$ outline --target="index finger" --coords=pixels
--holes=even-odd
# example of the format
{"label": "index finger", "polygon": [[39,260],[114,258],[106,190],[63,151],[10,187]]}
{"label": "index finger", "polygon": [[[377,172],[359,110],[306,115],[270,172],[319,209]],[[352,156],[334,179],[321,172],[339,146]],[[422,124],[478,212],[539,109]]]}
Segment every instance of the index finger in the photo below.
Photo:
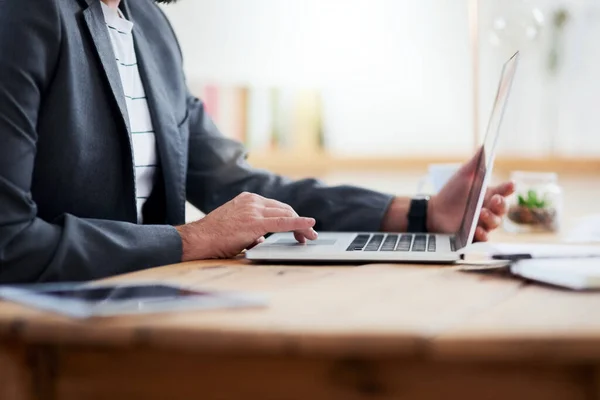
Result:
{"label": "index finger", "polygon": [[312,228],[316,222],[314,218],[298,217],[276,217],[274,218],[265,218],[263,223],[263,227],[266,232],[281,232],[300,231]]}

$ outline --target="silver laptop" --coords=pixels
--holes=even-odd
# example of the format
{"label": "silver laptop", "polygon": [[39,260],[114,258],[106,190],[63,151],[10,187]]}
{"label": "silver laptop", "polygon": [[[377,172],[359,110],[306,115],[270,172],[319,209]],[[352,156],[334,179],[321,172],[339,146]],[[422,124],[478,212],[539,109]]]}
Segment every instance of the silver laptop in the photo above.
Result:
{"label": "silver laptop", "polygon": [[280,233],[271,235],[265,242],[246,252],[246,258],[253,261],[308,262],[453,262],[459,260],[463,249],[472,242],[494,163],[496,145],[504,112],[518,63],[518,52],[504,64],[499,85],[483,145],[478,151],[479,160],[468,197],[459,231],[452,235],[367,232],[320,232],[318,240],[300,244],[294,238],[293,233]]}

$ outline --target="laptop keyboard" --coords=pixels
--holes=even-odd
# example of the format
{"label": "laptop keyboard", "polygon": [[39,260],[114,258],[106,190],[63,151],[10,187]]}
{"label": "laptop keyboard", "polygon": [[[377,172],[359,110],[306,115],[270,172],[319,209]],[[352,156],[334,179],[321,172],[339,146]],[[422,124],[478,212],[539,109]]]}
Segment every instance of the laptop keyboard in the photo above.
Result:
{"label": "laptop keyboard", "polygon": [[419,234],[372,234],[358,234],[347,249],[347,251],[365,251],[372,252],[381,251],[390,252],[392,251],[407,252],[411,251],[416,252],[436,252],[436,239],[435,235]]}
{"label": "laptop keyboard", "polygon": [[378,251],[380,248],[383,241],[385,235],[373,235],[368,242],[366,246],[363,251]]}

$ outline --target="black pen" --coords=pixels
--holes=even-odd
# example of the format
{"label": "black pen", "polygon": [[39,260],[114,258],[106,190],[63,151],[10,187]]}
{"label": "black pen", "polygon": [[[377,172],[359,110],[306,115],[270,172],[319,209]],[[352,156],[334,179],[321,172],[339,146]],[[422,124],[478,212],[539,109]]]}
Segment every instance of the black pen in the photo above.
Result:
{"label": "black pen", "polygon": [[491,259],[496,260],[501,260],[515,262],[522,260],[539,259],[544,259],[548,260],[555,259],[571,259],[594,258],[600,258],[600,254],[584,254],[574,255],[548,255],[534,256],[530,254],[524,253],[516,253],[512,254],[495,254],[491,256]]}
{"label": "black pen", "polygon": [[490,257],[494,260],[501,260],[514,262],[522,260],[530,259],[534,259],[533,258],[531,254],[523,253],[520,254],[518,253],[514,254],[495,254]]}

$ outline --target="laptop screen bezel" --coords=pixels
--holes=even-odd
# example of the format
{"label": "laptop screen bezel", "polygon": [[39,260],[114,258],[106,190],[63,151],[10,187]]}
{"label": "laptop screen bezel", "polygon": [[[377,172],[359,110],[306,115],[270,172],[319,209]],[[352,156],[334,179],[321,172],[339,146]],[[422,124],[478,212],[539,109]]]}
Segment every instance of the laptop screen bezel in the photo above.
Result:
{"label": "laptop screen bezel", "polygon": [[[481,189],[479,194],[473,219],[466,240],[461,232],[464,228],[465,219],[468,214],[470,204],[469,201],[473,194],[472,192],[476,186],[476,182],[472,183],[459,231],[455,235],[455,246],[456,250],[460,250],[473,242],[485,196],[494,165],[496,153],[496,147],[506,108],[510,95],[520,56],[518,50],[503,66],[493,107],[490,116],[483,145],[479,147],[480,157],[486,157],[486,150],[484,147],[489,135],[494,135],[489,152],[489,159],[484,161],[486,164],[486,169]],[[495,132],[491,132],[493,119],[497,107],[501,107],[498,123]],[[505,82],[509,78],[505,100],[499,102],[502,88]],[[508,67],[514,64],[512,71],[508,71],[510,74],[505,77]],[[480,160],[476,166],[479,169]]]}

